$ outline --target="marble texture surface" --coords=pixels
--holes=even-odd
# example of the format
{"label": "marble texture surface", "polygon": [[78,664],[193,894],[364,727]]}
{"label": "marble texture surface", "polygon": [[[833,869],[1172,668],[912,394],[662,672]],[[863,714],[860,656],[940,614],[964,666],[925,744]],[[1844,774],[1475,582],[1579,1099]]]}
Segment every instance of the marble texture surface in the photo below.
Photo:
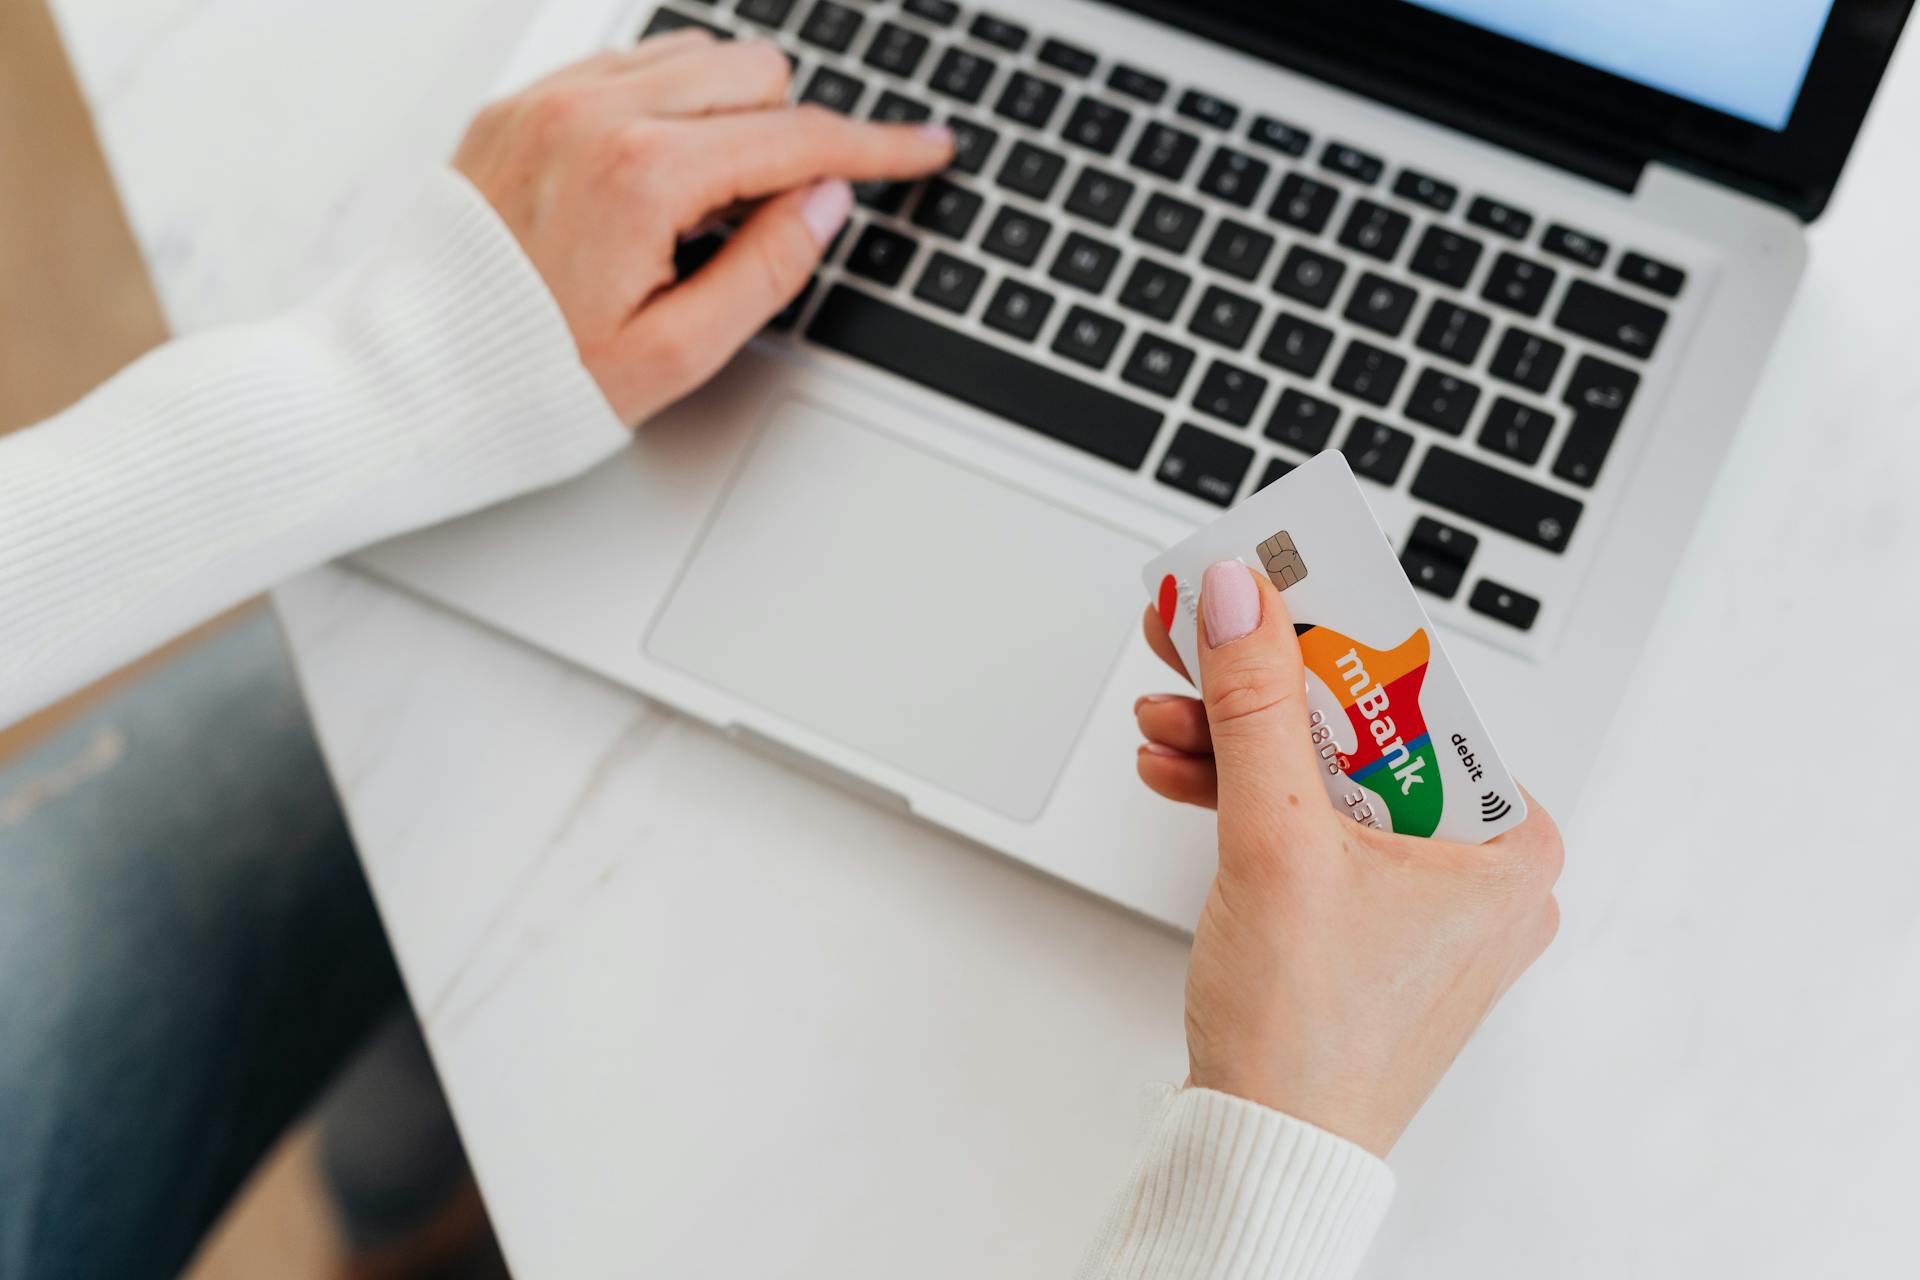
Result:
{"label": "marble texture surface", "polygon": [[[1061,1276],[1124,1167],[1138,1082],[1180,1075],[1183,942],[995,857],[825,788],[620,690],[346,571],[327,568],[286,586],[276,599],[366,863],[516,1272],[526,1280],[596,1275]],[[1912,140],[1920,125],[1920,58],[1910,46],[1895,68],[1834,209],[1815,230],[1813,268],[1680,573],[1570,832],[1562,938],[1472,1044],[1394,1156],[1401,1195],[1367,1270],[1380,1277],[1896,1275],[1920,1268],[1913,1154],[1920,1137],[1920,849],[1906,805],[1920,676],[1911,660],[1920,541],[1920,318]],[[55,0],[168,316],[181,331],[270,313],[367,248],[430,163],[447,152],[537,1]]]}

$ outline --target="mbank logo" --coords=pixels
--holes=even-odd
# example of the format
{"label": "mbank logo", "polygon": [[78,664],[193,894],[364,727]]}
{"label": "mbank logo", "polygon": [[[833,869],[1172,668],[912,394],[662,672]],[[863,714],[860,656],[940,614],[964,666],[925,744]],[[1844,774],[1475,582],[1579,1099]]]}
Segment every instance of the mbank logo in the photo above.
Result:
{"label": "mbank logo", "polygon": [[1427,632],[1417,629],[1405,642],[1388,652],[1368,648],[1327,627],[1296,625],[1306,667],[1322,680],[1345,709],[1355,736],[1355,748],[1339,755],[1340,770],[1354,783],[1379,796],[1385,804],[1394,833],[1429,837],[1438,827],[1444,804],[1437,758],[1418,698],[1431,653]]}

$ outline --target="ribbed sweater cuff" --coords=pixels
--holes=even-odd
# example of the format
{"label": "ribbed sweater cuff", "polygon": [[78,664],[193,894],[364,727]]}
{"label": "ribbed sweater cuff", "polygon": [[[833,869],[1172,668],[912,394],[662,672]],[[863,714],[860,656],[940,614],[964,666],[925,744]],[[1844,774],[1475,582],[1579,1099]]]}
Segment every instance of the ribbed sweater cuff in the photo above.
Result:
{"label": "ribbed sweater cuff", "polygon": [[1190,1088],[1164,1093],[1135,1169],[1079,1273],[1082,1280],[1338,1280],[1354,1274],[1392,1198],[1393,1176],[1383,1162],[1354,1144],[1279,1112],[1216,1091]]}
{"label": "ribbed sweater cuff", "polygon": [[0,725],[39,706],[290,574],[392,535],[452,517],[576,474],[630,441],[582,362],[556,302],[506,226],[467,181],[449,170],[438,174],[380,253],[309,305],[274,320],[186,337],[153,352],[57,417],[0,440]]}

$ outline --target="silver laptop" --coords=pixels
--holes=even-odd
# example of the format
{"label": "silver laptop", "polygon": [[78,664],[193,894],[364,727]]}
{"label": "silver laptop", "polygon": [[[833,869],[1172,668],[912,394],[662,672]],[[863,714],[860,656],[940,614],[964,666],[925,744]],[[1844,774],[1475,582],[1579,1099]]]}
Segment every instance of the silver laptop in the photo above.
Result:
{"label": "silver laptop", "polygon": [[[503,89],[599,48],[688,24],[778,40],[793,56],[795,97],[876,119],[951,121],[961,142],[952,171],[927,183],[872,186],[807,293],[710,386],[646,427],[634,448],[581,480],[364,553],[360,566],[872,796],[1178,928],[1195,919],[1213,867],[1211,819],[1152,798],[1134,778],[1133,698],[1175,684],[1139,641],[1140,566],[1157,551],[1320,449],[1346,453],[1513,769],[1557,812],[1571,809],[1803,269],[1805,224],[1825,205],[1912,0],[1678,4],[1639,0],[1301,0],[1293,4],[1031,1],[989,10],[949,0],[551,0],[528,34]],[[712,245],[694,242],[681,266],[693,272]]]}

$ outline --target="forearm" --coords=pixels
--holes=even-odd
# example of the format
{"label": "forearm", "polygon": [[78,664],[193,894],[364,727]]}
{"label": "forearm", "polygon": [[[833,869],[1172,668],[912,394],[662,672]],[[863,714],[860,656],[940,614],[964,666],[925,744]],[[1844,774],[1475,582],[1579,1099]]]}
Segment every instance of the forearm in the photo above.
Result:
{"label": "forearm", "polygon": [[573,475],[619,448],[628,436],[582,365],[564,320],[533,267],[476,192],[451,173],[440,175],[382,253],[311,305],[279,319],[182,340],[145,357],[67,412],[0,441],[0,726],[13,721],[284,577],[396,533],[426,525]]}
{"label": "forearm", "polygon": [[1278,1112],[1218,1092],[1192,1088],[1169,1092],[1162,1102],[1136,1164],[1079,1273],[1080,1280],[1342,1280],[1354,1274],[1390,1202],[1394,1179],[1383,1163],[1359,1147]]}

